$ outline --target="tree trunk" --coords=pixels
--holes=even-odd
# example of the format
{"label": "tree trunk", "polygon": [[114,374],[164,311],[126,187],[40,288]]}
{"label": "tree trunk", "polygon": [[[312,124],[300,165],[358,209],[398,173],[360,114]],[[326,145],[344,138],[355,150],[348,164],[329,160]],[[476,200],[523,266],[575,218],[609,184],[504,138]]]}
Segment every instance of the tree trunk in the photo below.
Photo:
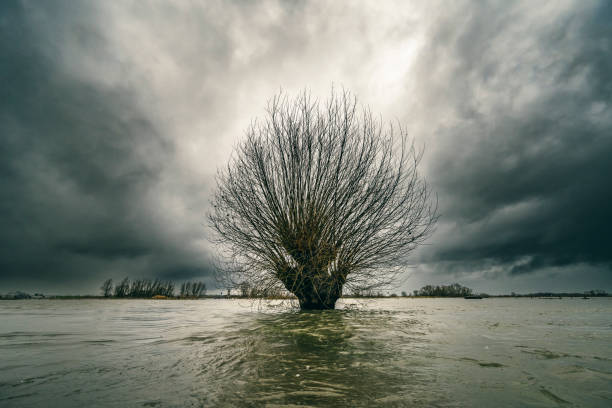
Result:
{"label": "tree trunk", "polygon": [[330,275],[325,271],[302,268],[286,268],[276,275],[283,283],[288,291],[292,293],[298,298],[301,310],[315,310],[334,309],[336,302],[342,295],[342,289],[344,281]]}
{"label": "tree trunk", "polygon": [[302,310],[318,310],[335,309],[335,304],[338,298],[338,297],[321,297],[315,293],[308,294],[302,294],[298,296],[301,311]]}
{"label": "tree trunk", "polygon": [[342,293],[342,285],[335,279],[325,273],[321,273],[309,278],[304,279],[298,287],[293,288],[293,292],[298,298],[301,310],[315,310],[334,309],[336,301],[339,299]]}

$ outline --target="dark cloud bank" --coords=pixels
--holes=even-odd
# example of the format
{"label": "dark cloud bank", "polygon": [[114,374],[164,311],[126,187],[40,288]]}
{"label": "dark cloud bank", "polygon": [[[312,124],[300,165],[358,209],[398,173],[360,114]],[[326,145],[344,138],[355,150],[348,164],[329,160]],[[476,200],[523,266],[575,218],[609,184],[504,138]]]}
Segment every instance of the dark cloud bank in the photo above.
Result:
{"label": "dark cloud bank", "polygon": [[22,2],[4,2],[0,9],[0,176],[0,291],[41,288],[57,292],[94,291],[103,278],[125,276],[181,279],[210,277],[211,250],[204,221],[215,168],[223,164],[251,118],[262,113],[263,102],[282,86],[292,92],[305,86],[324,96],[331,83],[340,83],[353,90],[376,111],[405,122],[418,141],[426,144],[423,172],[438,194],[442,218],[431,243],[414,254],[415,267],[404,284],[408,290],[422,284],[459,280],[482,290],[502,291],[506,288],[612,289],[611,187],[612,165],[612,7],[609,2],[550,2],[534,8],[532,2],[418,3],[407,13],[403,1],[384,11],[368,10],[367,5],[331,6],[323,2],[242,4],[237,2],[210,3],[200,8],[162,2],[136,5],[84,2]]}
{"label": "dark cloud bank", "polygon": [[[439,191],[444,214],[441,228],[444,232],[428,256],[440,273],[497,270],[503,274],[520,275],[546,270],[560,272],[566,267],[572,270],[574,285],[593,284],[588,273],[591,267],[599,277],[598,284],[610,285],[612,253],[611,225],[612,123],[610,111],[612,84],[612,10],[609,2],[574,8],[569,13],[558,15],[550,14],[543,25],[533,25],[520,20],[532,10],[513,9],[502,11],[491,6],[473,10],[461,19],[462,29],[448,29],[457,16],[446,17],[432,33],[432,47],[424,56],[423,68],[428,69],[446,61],[453,61],[452,67],[431,91],[446,95],[457,117],[450,126],[440,126],[429,142],[435,152],[429,167],[430,178]],[[426,88],[436,81],[425,81]]]}

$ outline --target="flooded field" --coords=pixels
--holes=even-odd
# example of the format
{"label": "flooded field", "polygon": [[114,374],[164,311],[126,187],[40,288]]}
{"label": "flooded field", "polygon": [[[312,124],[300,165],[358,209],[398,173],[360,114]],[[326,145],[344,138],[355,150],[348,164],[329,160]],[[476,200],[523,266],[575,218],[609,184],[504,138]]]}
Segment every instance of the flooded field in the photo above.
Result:
{"label": "flooded field", "polygon": [[565,406],[612,407],[612,298],[576,299],[395,299],[339,302],[342,310],[302,313],[282,305],[253,303],[245,300],[29,300],[0,302],[0,407],[99,407],[318,406],[460,407],[479,406],[513,407],[526,406],[548,407]]}

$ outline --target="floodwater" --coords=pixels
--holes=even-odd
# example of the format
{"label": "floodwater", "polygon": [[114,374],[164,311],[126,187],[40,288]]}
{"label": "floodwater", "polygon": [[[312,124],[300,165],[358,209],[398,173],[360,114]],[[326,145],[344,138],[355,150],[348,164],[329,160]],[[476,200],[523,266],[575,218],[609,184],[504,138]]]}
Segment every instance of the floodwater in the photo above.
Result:
{"label": "floodwater", "polygon": [[44,300],[0,301],[0,407],[106,407],[295,406],[482,407],[561,406],[612,407],[612,298],[572,299],[485,299],[481,300],[392,298],[354,302],[339,302],[342,310],[302,313],[282,305],[254,303],[242,300]]}

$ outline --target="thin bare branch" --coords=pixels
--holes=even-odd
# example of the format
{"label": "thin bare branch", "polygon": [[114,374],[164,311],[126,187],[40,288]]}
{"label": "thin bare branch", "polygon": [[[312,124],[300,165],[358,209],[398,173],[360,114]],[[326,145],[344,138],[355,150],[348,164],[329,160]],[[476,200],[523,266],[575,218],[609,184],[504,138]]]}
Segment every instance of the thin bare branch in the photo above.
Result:
{"label": "thin bare branch", "polygon": [[227,167],[217,174],[217,188],[209,220],[223,259],[221,264],[229,279],[236,285],[244,283],[261,291],[281,287],[296,295],[302,308],[332,308],[346,285],[357,291],[389,284],[406,260],[407,255],[430,235],[437,219],[435,201],[428,186],[416,170],[423,154],[409,141],[402,127],[385,126],[366,109],[359,109],[356,99],[345,91],[339,94],[332,92],[330,99],[321,105],[306,92],[291,100],[282,93],[269,100],[265,119],[253,122],[247,130],[246,139],[237,148]]}

